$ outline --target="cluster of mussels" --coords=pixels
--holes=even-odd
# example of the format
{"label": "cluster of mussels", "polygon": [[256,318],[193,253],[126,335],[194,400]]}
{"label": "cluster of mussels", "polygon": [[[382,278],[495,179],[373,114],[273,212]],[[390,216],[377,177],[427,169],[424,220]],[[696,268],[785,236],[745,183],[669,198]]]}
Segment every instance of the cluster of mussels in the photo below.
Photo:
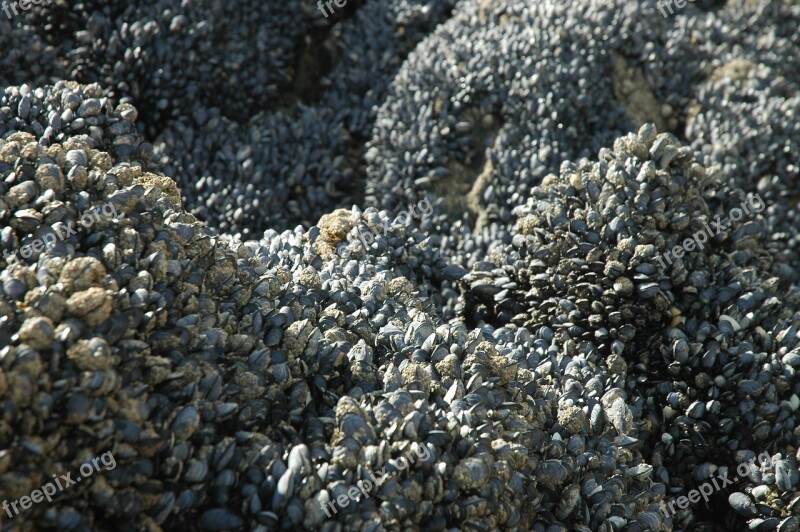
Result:
{"label": "cluster of mussels", "polygon": [[[52,1],[0,21],[0,497],[0,530],[473,530],[558,531],[800,530],[800,212],[796,188],[800,182],[800,6],[789,1],[698,1],[664,18],[652,1],[353,0],[326,19],[311,1]],[[116,464],[64,489],[54,499],[20,509],[18,500],[108,451]],[[662,257],[757,193],[764,204],[698,248],[666,261]],[[432,215],[399,224],[392,214],[426,196],[436,207]],[[673,504],[692,490],[721,476],[732,481],[697,503]],[[382,475],[386,481],[353,497],[353,489]],[[81,220],[106,205],[114,215]],[[771,459],[740,468],[765,452]]]}

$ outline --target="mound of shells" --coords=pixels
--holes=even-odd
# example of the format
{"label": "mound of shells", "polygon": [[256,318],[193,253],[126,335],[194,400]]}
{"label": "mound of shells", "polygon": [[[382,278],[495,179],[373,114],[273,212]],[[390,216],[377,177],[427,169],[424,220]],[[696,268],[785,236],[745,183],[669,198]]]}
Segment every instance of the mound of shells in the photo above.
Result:
{"label": "mound of shells", "polygon": [[[798,196],[800,4],[785,1],[699,0],[662,17],[658,3],[617,1],[351,0],[325,18],[312,2],[53,0],[0,20],[0,500],[15,501],[107,451],[116,464],[15,516],[0,510],[2,530],[520,530],[550,531],[751,530],[800,530],[800,295],[798,291]],[[668,503],[723,475],[733,480],[706,500],[667,512]],[[752,209],[700,246],[677,255],[674,250],[746,204]],[[424,197],[433,209],[422,216],[393,217]],[[384,482],[364,491],[364,482],[384,476]]]}
{"label": "mound of shells", "polygon": [[[511,244],[490,255],[494,262],[479,262],[463,279],[462,318],[487,321],[498,327],[512,323],[534,331],[553,331],[559,345],[585,354],[588,360],[624,377],[627,405],[640,405],[639,418],[650,427],[644,451],[655,477],[677,494],[756,455],[762,448],[772,453],[776,470],[770,475],[756,475],[743,481],[753,493],[775,488],[775,500],[741,510],[744,499],[734,498],[734,512],[793,530],[799,483],[797,455],[800,433],[797,417],[800,387],[796,372],[798,290],[774,275],[782,269],[764,248],[771,232],[760,214],[766,205],[724,186],[733,197],[719,203],[712,188],[714,177],[668,134],[658,134],[651,124],[616,141],[613,150],[601,150],[598,162],[564,163],[560,174],[546,177],[525,206],[516,210],[519,220]],[[748,218],[711,237],[705,229],[734,209]],[[696,513],[682,510],[674,518],[683,528],[697,523]],[[727,526],[736,526],[734,517],[727,515]],[[683,246],[679,257],[672,253]],[[706,232],[704,240],[694,236]]]}
{"label": "mound of shells", "polygon": [[[470,0],[458,3],[451,18],[423,41],[405,61],[380,108],[365,156],[368,176],[365,202],[380,208],[395,209],[424,195],[442,199],[446,215],[441,234],[450,237],[453,260],[467,268],[484,259],[491,250],[509,243],[514,208],[525,204],[530,189],[568,160],[594,158],[602,147],[611,146],[616,138],[650,122],[700,153],[699,162],[707,167],[719,164],[722,178],[751,193],[760,179],[774,172],[786,184],[796,183],[798,129],[791,110],[797,108],[800,41],[794,28],[800,16],[800,6],[789,2],[751,2],[744,0],[690,3],[665,19],[655,2],[489,2]],[[791,234],[796,213],[774,219]]]}
{"label": "mound of shells", "polygon": [[[464,282],[468,285],[465,317],[496,323],[514,323],[534,329],[545,325],[558,330],[562,339],[595,341],[602,355],[636,350],[680,313],[677,303],[691,308],[695,294],[704,288],[712,271],[719,266],[712,254],[710,244],[678,258],[671,251],[699,232],[705,241],[711,239],[704,229],[712,219],[702,193],[714,182],[688,148],[679,146],[669,134],[658,134],[653,125],[646,125],[636,134],[618,139],[613,150],[601,150],[598,162],[563,163],[560,175],[548,175],[533,190],[527,204],[517,210],[518,222],[511,246],[494,254],[499,264],[481,263]],[[741,229],[742,236],[758,235],[763,229],[753,222]],[[639,343],[626,347],[638,337]]]}

